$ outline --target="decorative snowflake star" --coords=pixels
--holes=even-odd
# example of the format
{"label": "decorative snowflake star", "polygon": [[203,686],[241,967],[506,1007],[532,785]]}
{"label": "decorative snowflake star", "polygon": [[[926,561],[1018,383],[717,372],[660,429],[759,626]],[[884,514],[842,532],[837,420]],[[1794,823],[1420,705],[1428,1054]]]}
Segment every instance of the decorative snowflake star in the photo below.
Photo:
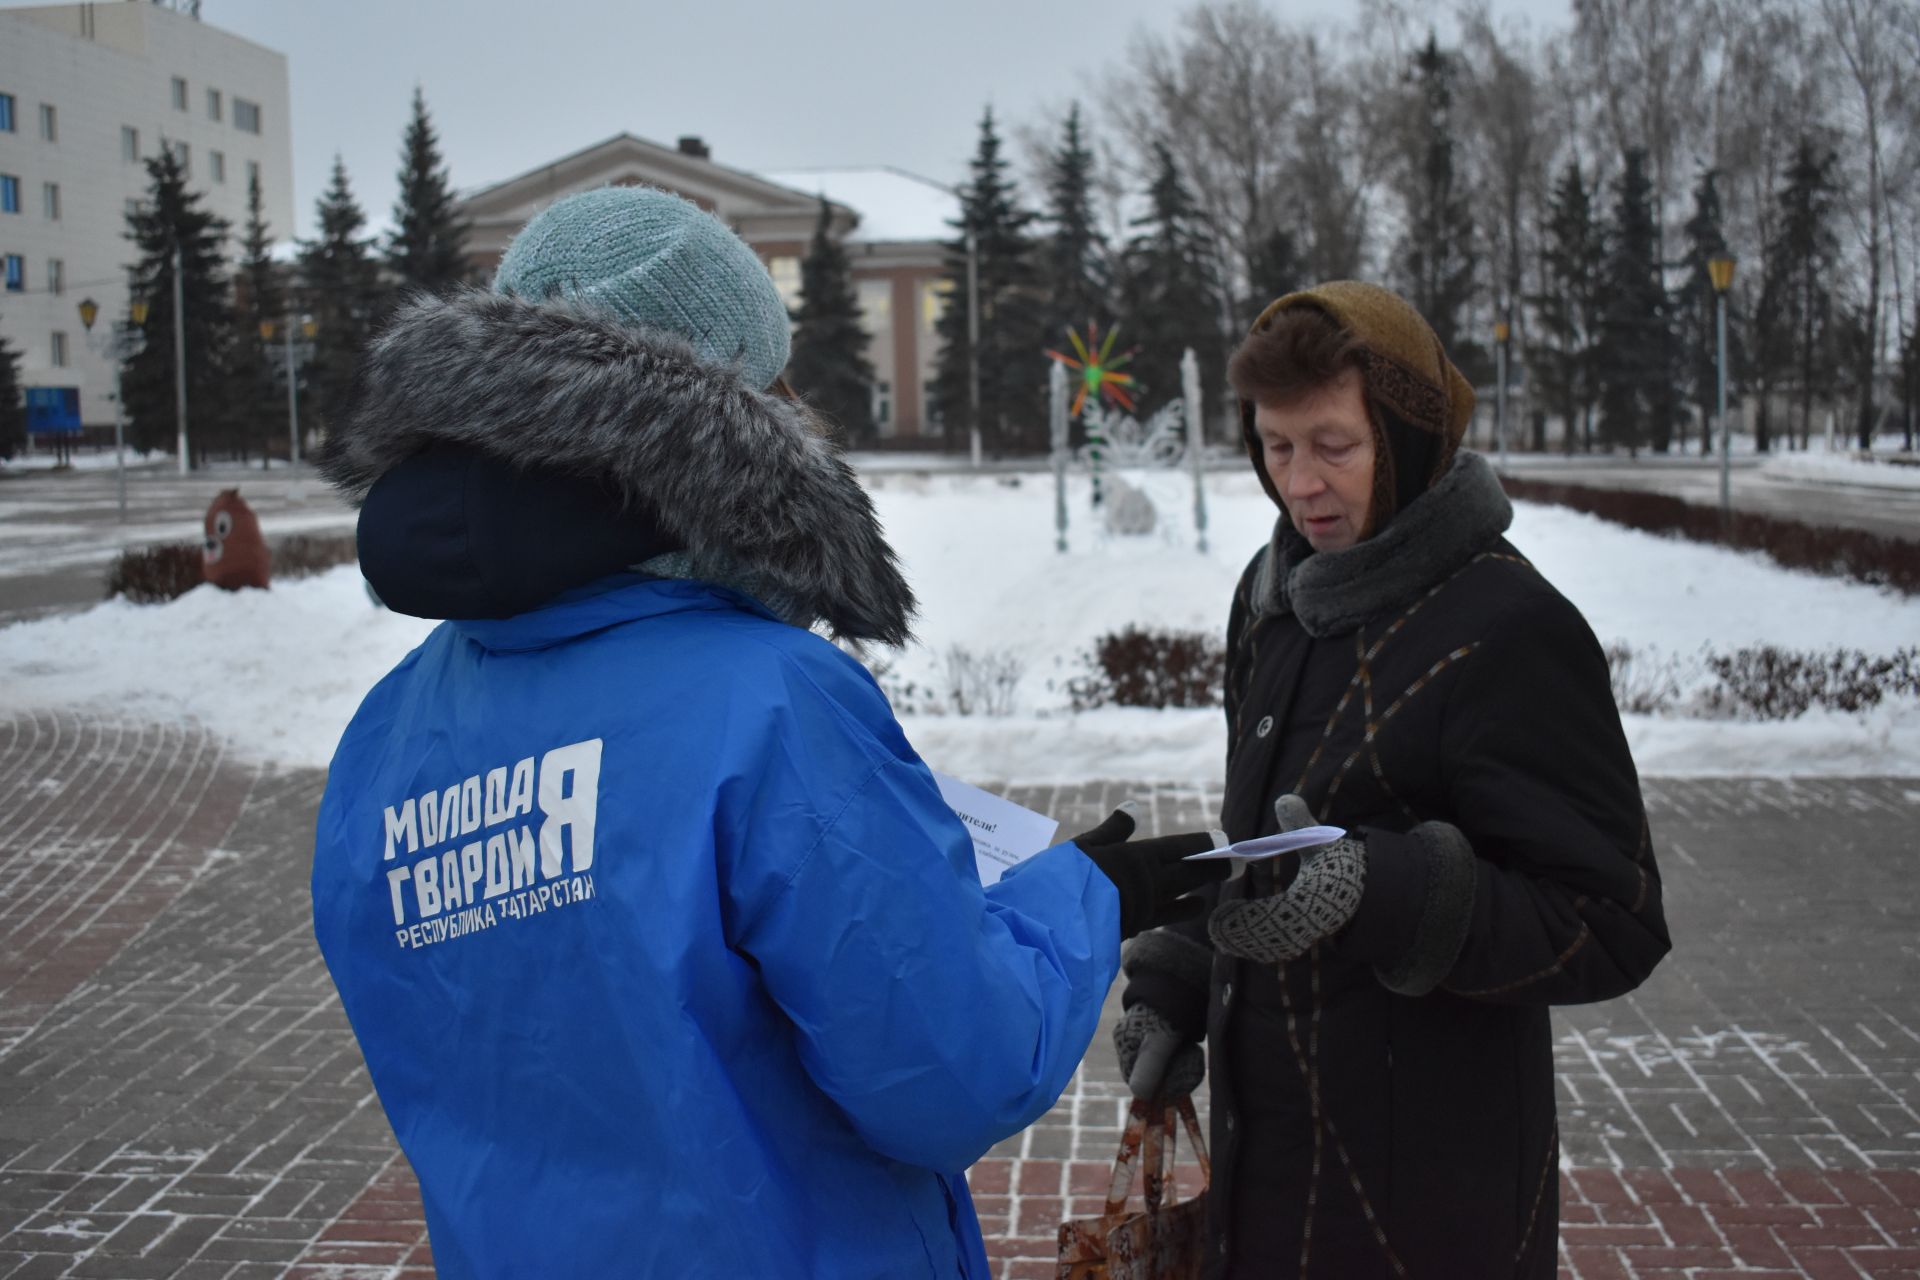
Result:
{"label": "decorative snowflake star", "polygon": [[1085,340],[1071,326],[1065,331],[1077,357],[1047,348],[1045,354],[1068,367],[1079,371],[1081,386],[1070,408],[1070,415],[1078,417],[1090,395],[1115,403],[1131,413],[1136,406],[1127,390],[1135,384],[1132,375],[1118,371],[1137,353],[1137,347],[1114,356],[1113,349],[1118,333],[1118,325],[1109,330],[1103,341],[1097,322],[1089,321]]}

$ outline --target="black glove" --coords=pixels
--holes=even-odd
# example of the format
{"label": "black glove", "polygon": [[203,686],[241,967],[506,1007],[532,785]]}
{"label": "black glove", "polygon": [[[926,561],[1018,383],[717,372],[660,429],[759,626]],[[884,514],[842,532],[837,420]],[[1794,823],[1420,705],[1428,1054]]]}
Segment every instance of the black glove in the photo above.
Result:
{"label": "black glove", "polygon": [[1075,837],[1073,841],[1115,885],[1120,897],[1121,938],[1127,938],[1148,929],[1201,914],[1206,906],[1199,898],[1183,897],[1204,885],[1226,879],[1230,870],[1227,859],[1188,863],[1181,859],[1216,847],[1211,833],[1199,832],[1129,841],[1136,822],[1126,810],[1116,810],[1094,830]]}

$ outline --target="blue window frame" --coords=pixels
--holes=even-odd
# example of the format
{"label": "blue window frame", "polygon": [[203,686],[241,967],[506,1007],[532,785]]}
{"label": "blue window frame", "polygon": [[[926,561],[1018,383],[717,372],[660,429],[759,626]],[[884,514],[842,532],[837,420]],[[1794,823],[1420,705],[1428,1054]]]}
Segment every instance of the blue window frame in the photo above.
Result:
{"label": "blue window frame", "polygon": [[0,213],[20,213],[19,182],[17,176],[0,174]]}
{"label": "blue window frame", "polygon": [[12,94],[0,93],[0,132],[15,132],[14,114],[15,100]]}
{"label": "blue window frame", "polygon": [[24,258],[17,254],[7,254],[4,259],[5,269],[5,290],[9,292],[22,292],[25,287]]}

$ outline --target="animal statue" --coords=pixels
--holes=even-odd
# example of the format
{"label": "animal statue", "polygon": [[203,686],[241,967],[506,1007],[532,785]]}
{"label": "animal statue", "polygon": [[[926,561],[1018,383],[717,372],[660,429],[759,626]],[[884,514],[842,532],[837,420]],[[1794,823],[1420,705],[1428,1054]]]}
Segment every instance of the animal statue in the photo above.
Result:
{"label": "animal statue", "polygon": [[243,587],[265,588],[269,586],[271,557],[255,513],[234,488],[220,491],[209,508],[204,519],[203,572],[206,582],[227,590],[237,590]]}

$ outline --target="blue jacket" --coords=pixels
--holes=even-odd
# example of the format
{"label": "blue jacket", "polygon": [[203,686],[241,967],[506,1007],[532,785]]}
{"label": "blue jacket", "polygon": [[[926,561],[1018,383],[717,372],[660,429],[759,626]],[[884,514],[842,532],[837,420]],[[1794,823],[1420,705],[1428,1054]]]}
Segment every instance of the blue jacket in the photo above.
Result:
{"label": "blue jacket", "polygon": [[986,1277],[983,1246],[962,1173],[993,1144],[1031,1123],[1058,1097],[1086,1048],[1118,962],[1118,897],[1110,882],[1071,844],[1045,851],[983,892],[969,842],[866,670],[832,645],[720,587],[617,573],[514,618],[444,623],[368,695],[339,744],[320,814],[312,885],[316,935],[388,1115],[420,1182],[440,1276]]}

